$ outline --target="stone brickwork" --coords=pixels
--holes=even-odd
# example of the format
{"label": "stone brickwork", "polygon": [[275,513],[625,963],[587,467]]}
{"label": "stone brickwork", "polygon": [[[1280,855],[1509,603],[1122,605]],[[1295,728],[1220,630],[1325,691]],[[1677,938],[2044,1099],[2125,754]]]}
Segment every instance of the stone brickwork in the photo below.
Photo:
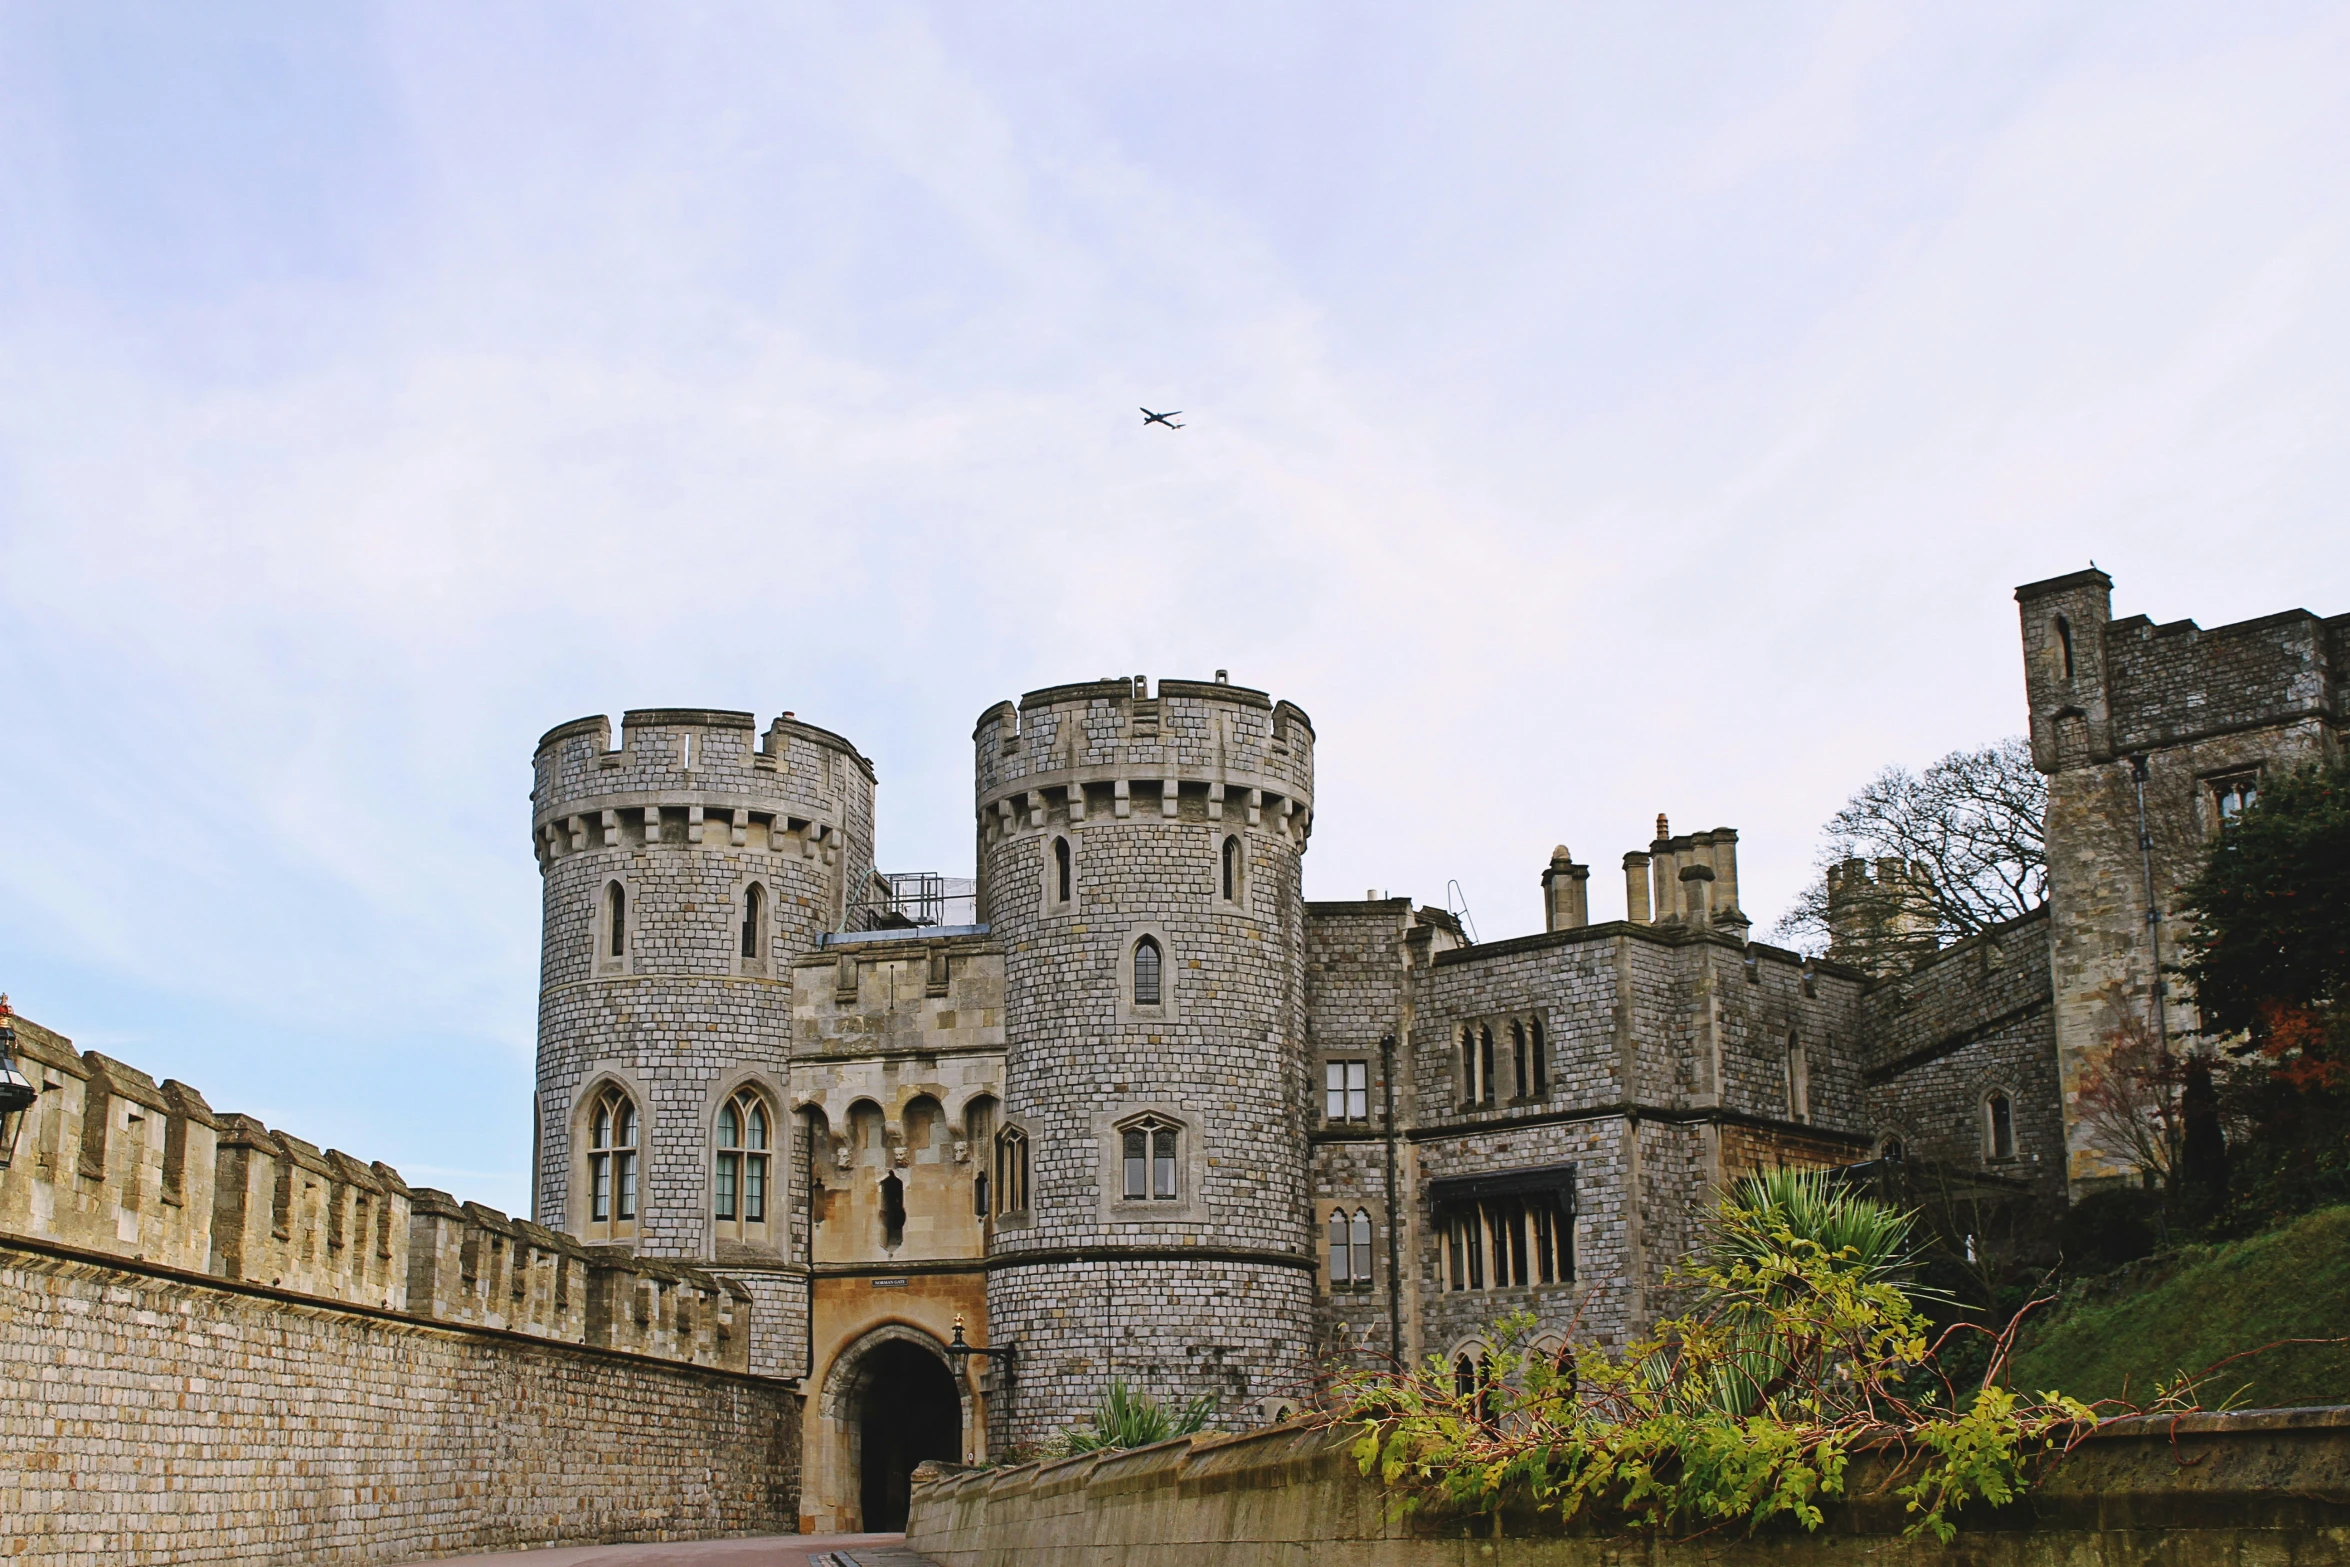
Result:
{"label": "stone brickwork", "polygon": [[[784,715],[757,737],[750,714],[694,709],[630,711],[618,750],[601,716],[561,725],[541,739],[534,761],[532,836],[542,870],[544,900],[537,1108],[536,1214],[552,1228],[640,1254],[725,1265],[765,1300],[753,1362],[771,1374],[806,1368],[806,1235],[793,1226],[806,1204],[788,1182],[805,1161],[783,1144],[791,1018],[790,963],[853,916],[872,878],[872,767],[845,739]],[[775,1140],[767,1217],[721,1229],[708,1201],[721,1107],[746,1089],[760,1096]],[[607,1088],[625,1095],[637,1115],[635,1211],[623,1216],[618,1192],[599,1221],[588,1194],[591,1118]]]}
{"label": "stone brickwork", "polygon": [[2332,1567],[2350,1560],[2350,1408],[2234,1412],[2116,1421],[2083,1442],[2034,1490],[2007,1507],[1959,1512],[1960,1536],[1949,1546],[1913,1528],[1889,1451],[1862,1446],[1814,1533],[1780,1519],[1753,1530],[1715,1529],[1681,1536],[1633,1531],[1583,1517],[1570,1527],[1515,1506],[1496,1516],[1462,1517],[1432,1506],[1409,1514],[1350,1455],[1355,1433],[1300,1423],[1236,1436],[1203,1435],[1130,1451],[1087,1454],[1055,1463],[926,1475],[917,1488],[907,1544],[941,1567],[1391,1567],[1804,1567],[1859,1560],[1885,1567],[2072,1567],[2084,1563],[2269,1563]]}
{"label": "stone brickwork", "polygon": [[[2111,579],[2094,568],[2017,589],[2034,762],[2050,777],[2046,819],[2056,1051],[2067,1128],[2066,1167],[2074,1189],[2134,1177],[2069,1109],[2115,1031],[2132,1025],[2171,1034],[2175,1049],[2197,1046],[2191,997],[2157,995],[2161,967],[2178,956],[2177,896],[2208,853],[2230,785],[2340,754],[2350,713],[2350,615],[2323,619],[2299,610],[2206,631],[2187,620],[2158,626],[2143,616],[2111,619]],[[2147,850],[2139,851],[2141,795]],[[2162,919],[2149,925],[2149,859],[2152,907]]]}
{"label": "stone brickwork", "polygon": [[[989,1344],[985,1263],[995,1131],[1000,1122],[1004,1071],[1002,946],[983,930],[931,927],[835,934],[792,966],[793,1030],[790,1094],[813,1158],[813,1318],[804,1445],[808,1460],[802,1527],[819,1532],[861,1526],[858,1404],[874,1351],[909,1343],[941,1357],[959,1318],[971,1344]],[[956,1380],[963,1406],[960,1457],[987,1457],[984,1375]]]}
{"label": "stone brickwork", "polygon": [[0,1396],[0,1556],[59,1567],[133,1567],[170,1563],[363,1563],[542,1545],[763,1533],[792,1528],[797,1486],[798,1396],[779,1382],[374,1311],[122,1260],[54,1252],[0,1238],[0,1358],[13,1368]]}
{"label": "stone brickwork", "polygon": [[[1034,1346],[999,1426],[1004,1440],[1037,1440],[1089,1413],[1130,1326],[1141,1328],[1163,1397],[1255,1402],[1300,1391],[1309,1367],[1313,1267],[1307,1225],[1302,899],[1299,861],[1312,823],[1312,730],[1302,710],[1226,683],[1133,680],[1043,689],[981,715],[975,734],[981,910],[1005,953],[1007,1126],[1025,1135],[1031,1168],[1028,1207],[999,1215],[989,1243],[991,1325],[999,1337]],[[1162,1135],[1177,1149],[1171,1192],[1153,1166],[1140,1197],[1128,1199],[1120,1152],[1125,1132],[1139,1126],[1156,1161]],[[1094,1322],[1069,1304],[1092,1275],[1128,1289],[1127,1321]]]}
{"label": "stone brickwork", "polygon": [[[2061,1202],[2065,1181],[2064,1137],[2049,978],[2048,913],[2044,908],[1944,949],[1914,970],[1871,985],[1862,998],[1870,1123],[1880,1146],[1897,1138],[1906,1156],[1954,1169],[2007,1177],[2028,1184],[2045,1200]],[[2014,1152],[2001,1156],[1992,1148],[1987,1105],[1992,1093],[2007,1094],[2013,1118]]]}

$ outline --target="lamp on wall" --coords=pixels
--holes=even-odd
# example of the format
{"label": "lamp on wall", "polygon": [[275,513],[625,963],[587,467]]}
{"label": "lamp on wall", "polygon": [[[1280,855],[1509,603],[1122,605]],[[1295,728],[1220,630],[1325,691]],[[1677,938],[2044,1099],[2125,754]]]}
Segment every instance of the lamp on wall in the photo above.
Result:
{"label": "lamp on wall", "polygon": [[4,993],[0,993],[0,1167],[10,1163],[25,1111],[38,1099],[38,1091],[16,1066],[14,1057],[15,1035],[12,1010]]}
{"label": "lamp on wall", "polygon": [[973,1346],[966,1343],[964,1318],[959,1312],[954,1319],[952,1342],[944,1349],[959,1380],[965,1376],[970,1357],[977,1356],[1001,1359],[1008,1380],[1015,1351],[1012,1346],[993,1347]]}

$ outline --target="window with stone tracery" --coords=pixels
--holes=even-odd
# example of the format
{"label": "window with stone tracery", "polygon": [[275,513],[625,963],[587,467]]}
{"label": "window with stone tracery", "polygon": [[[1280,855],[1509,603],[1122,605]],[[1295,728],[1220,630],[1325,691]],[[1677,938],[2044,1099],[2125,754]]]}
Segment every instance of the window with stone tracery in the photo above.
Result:
{"label": "window with stone tracery", "polygon": [[1155,1117],[1147,1117],[1120,1128],[1123,1198],[1128,1201],[1172,1201],[1178,1198],[1179,1127]]}
{"label": "window with stone tracery", "polygon": [[1030,1154],[1027,1135],[1019,1127],[1007,1128],[997,1139],[994,1199],[997,1212],[1005,1215],[1025,1213],[1029,1205]]}
{"label": "window with stone tracery", "polygon": [[714,1216],[720,1239],[755,1240],[763,1238],[770,1193],[772,1116],[764,1096],[753,1090],[743,1090],[722,1104],[716,1124],[712,1192]]}
{"label": "window with stone tracery", "polygon": [[616,1086],[600,1091],[590,1114],[587,1159],[588,1202],[587,1225],[589,1239],[613,1239],[633,1234],[638,1210],[638,1111],[632,1099]]}

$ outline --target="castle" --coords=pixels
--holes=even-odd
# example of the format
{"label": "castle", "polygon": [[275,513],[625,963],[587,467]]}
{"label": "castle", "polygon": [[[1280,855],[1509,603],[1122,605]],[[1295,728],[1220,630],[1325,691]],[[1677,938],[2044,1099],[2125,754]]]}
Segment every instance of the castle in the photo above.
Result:
{"label": "castle", "polygon": [[[2155,1004],[2131,757],[2143,755],[2159,909],[2257,775],[2340,743],[2346,622],[2297,613],[2215,631],[2110,619],[2110,581],[2095,569],[2018,589],[2034,759],[2051,777],[2049,906],[1942,951],[1927,920],[1896,917],[1884,973],[1751,942],[1732,829],[1673,835],[1623,855],[1628,919],[1589,923],[1586,867],[1561,846],[1540,869],[1541,934],[1472,944],[1452,917],[1404,898],[1306,902],[1300,868],[1314,825],[1314,729],[1301,708],[1228,681],[1118,679],[1049,687],[985,710],[974,728],[976,887],[875,874],[871,765],[846,739],[784,715],[760,735],[747,713],[630,712],[617,747],[601,717],[555,728],[537,748],[533,830],[546,885],[536,1205],[545,1225],[709,1267],[755,1297],[752,1364],[808,1391],[804,1514],[813,1528],[893,1520],[910,1463],[1031,1443],[1083,1420],[1110,1378],[1247,1421],[1292,1408],[1331,1358],[1366,1352],[1473,1362],[1494,1316],[1531,1309],[1547,1333],[1619,1341],[1654,1318],[1668,1265],[1692,1246],[1710,1193],[1744,1170],[1862,1163],[1889,1151],[1966,1172],[1978,1191],[2045,1200],[2126,1174],[2067,1117],[2067,1095],[2116,1023]],[[1898,911],[1910,866],[1846,864],[1830,890],[1875,886]],[[990,1351],[949,1372],[956,1339]],[[2192,1013],[2173,1001],[2166,1025],[2188,1040]]]}
{"label": "castle", "polygon": [[[1938,948],[1912,866],[1846,862],[1831,877],[1831,909],[1870,911],[1819,959],[1751,941],[1732,829],[1657,835],[1621,858],[1628,918],[1590,923],[1587,866],[1560,846],[1530,872],[1543,930],[1480,944],[1450,914],[1400,898],[1307,902],[1300,873],[1315,821],[1313,724],[1297,705],[1227,681],[1115,679],[1043,688],[980,713],[974,732],[974,879],[878,872],[871,763],[846,737],[784,715],[659,708],[559,725],[536,748],[530,832],[544,881],[532,1221],[406,1189],[393,1171],[313,1149],[34,1030],[35,1102],[0,1138],[23,1147],[0,1173],[0,1291],[92,1291],[121,1274],[235,1293],[256,1325],[297,1297],[453,1346],[528,1391],[567,1387],[581,1364],[625,1366],[680,1425],[740,1456],[761,1419],[792,1429],[726,1474],[648,1449],[645,1476],[707,1497],[655,1529],[891,1527],[916,1461],[1000,1455],[1082,1422],[1112,1378],[1240,1426],[1293,1410],[1334,1361],[1437,1355],[1471,1377],[1495,1317],[1525,1309],[1547,1338],[1622,1343],[1668,1306],[1668,1267],[1694,1245],[1713,1194],[1742,1171],[1902,1160],[1956,1174],[1974,1198],[2045,1207],[2131,1174],[2068,1107],[2117,1028],[2142,1022],[2193,1048],[2192,1001],[2162,990],[2166,912],[2224,817],[2255,796],[2263,771],[2339,754],[2350,713],[2350,618],[2291,613],[2213,630],[2110,618],[2111,581],[2093,569],[2017,589],[2033,760],[2050,777],[2048,904],[1979,936]],[[547,1392],[546,1440],[625,1440],[632,1423]],[[496,1538],[607,1538],[619,1526],[593,1523]],[[123,1318],[116,1341],[140,1350],[153,1334]],[[570,1502],[553,1482],[516,1508]],[[334,1327],[339,1365],[365,1335]]]}

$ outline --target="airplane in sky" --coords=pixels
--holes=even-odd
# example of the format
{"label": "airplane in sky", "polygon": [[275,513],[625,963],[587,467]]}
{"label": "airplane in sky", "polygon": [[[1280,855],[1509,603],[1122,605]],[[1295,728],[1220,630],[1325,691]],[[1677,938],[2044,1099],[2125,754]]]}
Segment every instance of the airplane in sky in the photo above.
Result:
{"label": "airplane in sky", "polygon": [[1146,408],[1141,409],[1146,426],[1155,423],[1163,425],[1171,429],[1182,429],[1184,425],[1174,422],[1177,416],[1181,414],[1182,410],[1175,410],[1164,413],[1156,413]]}

